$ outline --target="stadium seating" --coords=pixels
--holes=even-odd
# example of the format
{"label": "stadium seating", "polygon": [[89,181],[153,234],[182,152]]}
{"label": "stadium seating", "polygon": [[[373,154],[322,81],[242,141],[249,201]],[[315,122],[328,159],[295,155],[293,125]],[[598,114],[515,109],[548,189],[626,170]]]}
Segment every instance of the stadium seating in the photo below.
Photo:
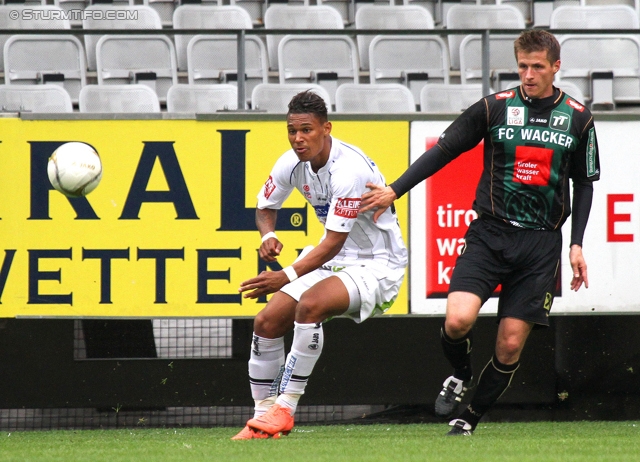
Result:
{"label": "stadium seating", "polygon": [[[228,83],[237,84],[237,40],[235,35],[197,35],[192,38],[187,48],[188,80],[190,84],[213,84]],[[265,45],[259,37],[248,35],[245,39],[245,95],[249,96],[256,85],[268,82],[268,61]]]}
{"label": "stadium seating", "polygon": [[326,88],[330,96],[330,103],[334,103],[335,92],[338,86],[344,83],[358,83],[359,71],[357,48],[354,41],[349,36],[297,35],[285,35],[278,46],[279,73],[280,83],[316,83]]}
{"label": "stadium seating", "polygon": [[428,113],[460,113],[479,100],[483,97],[482,90],[482,84],[427,84],[422,89],[420,95],[420,111]]}
{"label": "stadium seating", "polygon": [[35,113],[68,113],[73,111],[72,101],[68,93],[61,87],[57,85],[23,85],[15,84],[13,85],[0,85],[0,107],[2,111],[30,112]]}
{"label": "stadium seating", "polygon": [[226,109],[233,110],[237,109],[237,87],[229,84],[209,85],[200,85],[178,84],[171,87],[167,94],[167,111],[171,113],[213,113],[217,111]]}
{"label": "stadium seating", "polygon": [[[517,64],[514,54],[514,41],[518,36],[504,35],[494,35],[489,38],[490,58],[489,64],[491,85],[497,91],[514,86],[514,82],[519,83]],[[482,63],[482,37],[477,35],[467,35],[460,44],[460,78],[462,84],[482,83],[483,74]]]}
{"label": "stadium seating", "polygon": [[[24,4],[11,4],[7,5],[0,5],[0,29],[15,29],[19,30],[32,29],[71,29],[70,21],[63,19],[42,19],[54,12],[62,13],[62,10],[58,7],[50,5],[43,5],[39,6]],[[0,67],[4,62],[2,55],[4,48],[4,44],[10,36],[6,35],[0,35]],[[32,11],[38,11],[30,16],[21,14],[25,7]],[[16,13],[12,12],[19,12],[17,18],[10,17]]]}
{"label": "stadium seating", "polygon": [[[278,4],[274,4],[267,9],[264,16],[265,29],[343,29],[344,25],[340,13],[332,7],[319,5],[313,6],[294,6]],[[279,44],[282,38],[280,35],[270,34],[266,38],[270,69],[275,70],[279,68],[278,54]]]}
{"label": "stadium seating", "polygon": [[597,5],[595,6],[561,6],[553,10],[550,19],[550,25],[551,29],[635,29],[639,28],[639,23],[638,12],[626,5]]}
{"label": "stadium seating", "polygon": [[324,99],[327,104],[328,111],[332,112],[330,96],[326,89],[319,85],[305,83],[289,84],[266,83],[257,85],[252,91],[251,100],[253,109],[264,111],[271,113],[280,113],[285,114],[288,110],[288,104],[295,95],[303,91],[310,90],[316,93]]}
{"label": "stadium seating", "polygon": [[5,44],[4,62],[5,84],[43,84],[48,83],[60,85],[69,93],[73,102],[77,103],[80,90],[87,83],[86,76],[86,63],[84,49],[80,41],[72,35],[14,35],[9,38]]}
{"label": "stadium seating", "polygon": [[[122,6],[110,4],[94,4],[85,9],[97,12],[94,14],[90,14],[83,18],[83,29],[162,29],[162,22],[160,16],[155,10],[148,6],[143,5],[127,6]],[[87,64],[89,70],[96,70],[96,46],[101,36],[86,33],[84,37],[85,41],[85,50],[87,54]],[[102,15],[96,11],[103,11],[110,10],[121,11],[124,17],[116,21],[112,20],[106,19],[107,14]]]}
{"label": "stadium seating", "polygon": [[170,86],[178,83],[175,49],[173,43],[166,35],[106,35],[101,37],[96,46],[97,76],[99,85],[140,83],[146,85],[154,90],[162,102],[166,100],[166,95]]}
{"label": "stadium seating", "polygon": [[[253,25],[258,26],[262,26],[264,23],[264,10],[266,6],[266,0],[230,0],[230,5],[240,7],[246,11],[251,18]],[[217,3],[221,6],[221,0]]]}
{"label": "stadium seating", "polygon": [[[60,8],[66,12],[70,12],[72,10],[82,10],[91,3],[89,0],[54,0],[54,5]],[[71,14],[68,19],[72,27],[82,27],[82,19],[79,15],[75,17]]]}
{"label": "stadium seating", "polygon": [[173,27],[173,14],[176,8],[176,0],[144,0],[143,4],[150,7],[156,11],[160,17],[163,27],[168,28]]}
{"label": "stadium seating", "polygon": [[436,23],[442,24],[443,14],[443,2],[440,0],[403,0],[402,4],[404,5],[419,6],[427,10]]}
{"label": "stadium seating", "polygon": [[319,5],[330,6],[338,11],[343,19],[343,22],[346,26],[354,22],[355,10],[355,0],[316,0],[318,6]]}
{"label": "stadium seating", "polygon": [[[226,5],[222,6],[212,5],[205,5],[190,4],[179,6],[175,11],[173,17],[173,25],[174,29],[252,29],[252,20],[248,13],[242,8],[238,6]],[[187,70],[187,47],[189,42],[193,37],[192,35],[182,34],[175,34],[175,43],[179,70]],[[235,35],[227,35],[226,39],[235,39]],[[224,46],[231,46],[227,42]],[[235,46],[232,50],[228,50],[235,52]]]}
{"label": "stadium seating", "polygon": [[579,102],[585,105],[585,98],[582,92],[578,87],[578,86],[571,82],[563,80],[554,80],[554,86],[556,86]]}
{"label": "stadium seating", "polygon": [[[356,13],[355,22],[356,29],[434,29],[434,21],[431,15],[427,10],[420,6],[406,5],[408,6],[382,5],[376,5],[371,4],[361,6]],[[369,70],[369,46],[374,37],[373,35],[365,35],[359,34],[357,40],[361,69],[365,70]]]}
{"label": "stadium seating", "polygon": [[371,84],[382,83],[402,83],[412,91],[415,101],[418,101],[421,89],[427,82],[434,83],[449,83],[449,63],[447,47],[444,41],[440,37],[434,36],[409,36],[381,35],[375,37],[371,42],[369,50],[370,72],[370,80]]}
{"label": "stadium seating", "polygon": [[387,84],[343,84],[337,88],[335,98],[336,112],[355,113],[406,113],[415,112],[416,108],[416,103],[410,90],[406,86],[399,84],[389,83]]}
{"label": "stadium seating", "polygon": [[[450,7],[447,13],[447,27],[450,29],[514,29],[521,30],[525,28],[525,20],[523,15],[516,7],[509,5],[479,5],[457,4]],[[448,35],[448,39],[451,67],[456,70],[460,68],[459,54],[460,52],[460,44],[464,37],[456,34]]]}
{"label": "stadium seating", "polygon": [[79,108],[82,113],[160,113],[160,104],[156,93],[146,85],[134,84],[129,85],[88,85],[82,88],[79,97]]}
{"label": "stadium seating", "polygon": [[[562,47],[562,66],[556,76],[557,80],[573,82],[584,95],[586,102],[599,104],[624,103],[640,103],[640,40],[636,36],[622,35],[588,34],[590,35],[563,35],[559,40]],[[610,95],[601,96],[592,94],[593,88],[602,88],[608,85]]]}
{"label": "stadium seating", "polygon": [[[532,22],[533,7],[534,1],[537,3],[552,4],[554,0],[459,0],[455,2],[448,2],[430,0],[404,0],[405,4],[407,1],[413,4],[423,5],[429,9],[436,20],[437,23],[441,23],[443,27],[447,27],[447,16],[448,8],[456,4],[487,5],[507,5],[512,6],[519,10],[527,23]],[[560,2],[573,1],[577,4],[580,0],[559,0]],[[428,3],[435,4],[432,6]]]}
{"label": "stadium seating", "polygon": [[640,8],[640,1],[636,0],[580,0],[580,5],[584,6],[601,5],[610,5],[615,4],[626,5],[631,7],[637,10]]}

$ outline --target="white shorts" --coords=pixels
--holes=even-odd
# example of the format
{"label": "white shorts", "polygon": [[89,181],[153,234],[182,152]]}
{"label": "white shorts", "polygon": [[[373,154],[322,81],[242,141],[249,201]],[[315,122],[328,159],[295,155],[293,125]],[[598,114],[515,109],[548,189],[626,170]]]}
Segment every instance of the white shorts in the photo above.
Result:
{"label": "white shorts", "polygon": [[329,262],[328,264],[303,276],[284,286],[281,290],[299,302],[303,293],[320,281],[332,276],[338,277],[344,284],[350,296],[350,304],[344,315],[359,323],[375,315],[384,313],[391,307],[397,296],[405,274],[405,268],[392,269],[386,266],[372,262],[365,262],[359,265],[345,266],[335,266],[336,262]]}

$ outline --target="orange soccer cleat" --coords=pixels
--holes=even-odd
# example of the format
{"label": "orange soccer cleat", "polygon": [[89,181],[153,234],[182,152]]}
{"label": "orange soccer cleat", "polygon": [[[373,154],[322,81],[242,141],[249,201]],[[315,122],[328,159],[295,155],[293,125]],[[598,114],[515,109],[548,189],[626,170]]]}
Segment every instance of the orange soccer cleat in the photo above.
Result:
{"label": "orange soccer cleat", "polygon": [[247,424],[252,429],[261,431],[275,438],[279,438],[281,434],[285,436],[289,434],[294,425],[294,419],[289,408],[274,404],[269,410],[268,412],[258,418],[250,419]]}
{"label": "orange soccer cleat", "polygon": [[260,439],[264,439],[269,437],[269,435],[261,431],[255,430],[246,425],[238,434],[231,438],[233,440],[241,440]]}

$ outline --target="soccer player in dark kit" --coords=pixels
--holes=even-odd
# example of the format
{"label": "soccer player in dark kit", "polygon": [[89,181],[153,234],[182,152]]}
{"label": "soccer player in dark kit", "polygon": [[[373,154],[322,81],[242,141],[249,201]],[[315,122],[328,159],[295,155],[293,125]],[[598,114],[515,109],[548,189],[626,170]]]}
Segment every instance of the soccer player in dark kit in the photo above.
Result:
{"label": "soccer player in dark kit", "polygon": [[[375,209],[380,213],[416,185],[437,172],[453,159],[484,141],[484,164],[473,207],[480,217],[471,223],[465,237],[465,246],[456,263],[448,294],[445,320],[440,334],[443,351],[453,369],[453,374],[446,379],[435,403],[435,411],[438,416],[451,419],[449,435],[471,435],[480,420],[508,387],[519,365],[520,355],[533,326],[547,326],[558,274],[562,245],[561,227],[572,212],[569,259],[573,273],[570,289],[577,291],[583,284],[588,287],[587,267],[582,251],[582,244],[592,202],[593,184],[600,176],[599,155],[593,117],[587,108],[553,85],[554,76],[560,68],[560,45],[551,33],[541,30],[526,30],[513,42],[521,86],[487,96],[470,107],[447,128],[437,143],[412,164],[402,176],[388,186],[369,184],[370,192],[364,194],[360,213]],[[472,383],[473,375],[470,358],[473,342],[472,329],[481,308],[500,283],[502,285],[498,305],[498,329],[494,355],[479,375],[474,395],[468,407],[459,414],[455,412]]]}

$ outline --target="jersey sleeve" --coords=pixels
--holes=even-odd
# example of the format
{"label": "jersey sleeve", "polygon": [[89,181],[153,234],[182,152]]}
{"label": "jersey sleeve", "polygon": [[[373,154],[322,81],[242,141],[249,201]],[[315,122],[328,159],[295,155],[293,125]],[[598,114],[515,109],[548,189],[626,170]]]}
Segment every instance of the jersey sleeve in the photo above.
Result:
{"label": "jersey sleeve", "polygon": [[591,182],[599,180],[600,176],[599,150],[595,128],[592,118],[584,129],[577,148],[574,152],[571,162],[571,171],[570,176],[574,182]]}
{"label": "jersey sleeve", "polygon": [[472,149],[481,141],[487,133],[489,124],[488,103],[487,98],[483,98],[468,108],[455,120],[450,125],[443,133],[440,137],[438,144],[447,154],[451,161],[463,153]]}
{"label": "jersey sleeve", "polygon": [[365,192],[367,179],[361,169],[354,169],[342,168],[340,171],[333,174],[331,179],[333,192],[333,196],[329,208],[325,225],[325,229],[337,232],[350,232],[356,222],[361,201],[361,196]]}
{"label": "jersey sleeve", "polygon": [[258,209],[278,209],[282,208],[284,202],[289,196],[294,188],[294,186],[291,180],[293,170],[296,164],[292,164],[288,158],[287,153],[278,159],[271,172],[270,175],[262,187],[257,197],[258,201],[257,206]]}

